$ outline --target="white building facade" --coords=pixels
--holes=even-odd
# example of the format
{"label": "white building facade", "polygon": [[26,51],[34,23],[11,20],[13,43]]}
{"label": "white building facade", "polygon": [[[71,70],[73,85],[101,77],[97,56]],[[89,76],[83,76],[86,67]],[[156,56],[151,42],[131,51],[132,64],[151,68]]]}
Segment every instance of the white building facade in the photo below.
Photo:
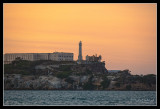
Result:
{"label": "white building facade", "polygon": [[53,53],[49,53],[48,58],[48,60],[63,61],[73,61],[73,53],[67,53],[59,52],[55,52]]}
{"label": "white building facade", "polygon": [[62,61],[73,61],[73,53],[56,52],[55,52],[53,53],[8,53],[4,54],[4,64],[8,64],[15,60],[18,56],[19,57],[23,60],[33,61],[40,60],[47,60]]}

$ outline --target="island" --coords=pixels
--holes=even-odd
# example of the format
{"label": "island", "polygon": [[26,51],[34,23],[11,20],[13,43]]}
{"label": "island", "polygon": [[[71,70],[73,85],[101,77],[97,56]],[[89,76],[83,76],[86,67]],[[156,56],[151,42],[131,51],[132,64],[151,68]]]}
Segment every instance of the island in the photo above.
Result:
{"label": "island", "polygon": [[113,72],[109,72],[105,67],[105,62],[97,62],[83,63],[83,61],[80,65],[77,61],[61,61],[45,60],[41,60],[33,61],[23,60],[19,58],[17,58],[9,64],[4,64],[4,90],[100,90],[111,91],[109,90],[116,91],[149,91],[155,91],[156,89],[156,75],[154,74],[140,75],[132,75],[130,70],[129,69],[121,70],[123,71]]}

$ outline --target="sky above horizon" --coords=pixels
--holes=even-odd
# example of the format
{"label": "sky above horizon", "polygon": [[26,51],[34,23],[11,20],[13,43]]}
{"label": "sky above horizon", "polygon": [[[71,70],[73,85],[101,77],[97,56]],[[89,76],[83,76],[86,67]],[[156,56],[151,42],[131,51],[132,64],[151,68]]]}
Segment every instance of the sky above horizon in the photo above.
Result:
{"label": "sky above horizon", "polygon": [[107,70],[120,70],[129,69],[131,72],[131,74],[157,74],[157,7],[157,3],[130,3],[132,4],[127,3],[123,4],[124,3],[103,3],[95,4],[97,3],[87,4],[82,3],[78,4],[74,3],[70,4],[68,3],[64,4],[60,3],[44,3],[46,4],[40,3],[35,4],[28,3],[24,4],[20,3],[3,3],[3,42],[4,48],[3,53],[51,53],[56,51],[59,52],[69,52],[74,53],[74,60],[78,60],[78,46],[80,39],[82,42],[82,51],[83,59],[85,59],[86,55],[102,55],[102,61],[105,61]]}

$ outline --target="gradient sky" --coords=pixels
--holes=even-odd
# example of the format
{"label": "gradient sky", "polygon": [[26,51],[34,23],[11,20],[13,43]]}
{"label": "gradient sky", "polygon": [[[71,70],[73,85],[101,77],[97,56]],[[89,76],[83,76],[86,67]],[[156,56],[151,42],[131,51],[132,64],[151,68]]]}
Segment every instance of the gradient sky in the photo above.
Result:
{"label": "gradient sky", "polygon": [[157,3],[133,4],[121,4],[123,3],[117,4],[106,3],[100,4],[60,4],[29,4],[3,3],[3,27],[4,31],[3,35],[4,47],[4,53],[51,53],[56,51],[59,52],[70,52],[74,53],[74,60],[78,60],[78,44],[81,39],[82,43],[82,54],[84,59],[87,54],[92,55],[96,54],[98,55],[102,54],[102,61],[105,61],[107,70],[122,70],[127,69],[131,70],[131,74],[157,74],[157,8]]}

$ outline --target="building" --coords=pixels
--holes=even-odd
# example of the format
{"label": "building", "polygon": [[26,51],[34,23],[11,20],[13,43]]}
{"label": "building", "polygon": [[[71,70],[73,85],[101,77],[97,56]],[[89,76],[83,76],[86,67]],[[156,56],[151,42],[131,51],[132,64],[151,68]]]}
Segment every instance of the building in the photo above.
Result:
{"label": "building", "polygon": [[35,59],[35,54],[31,53],[7,53],[5,54],[4,55],[4,64],[8,64],[15,60],[18,56],[19,57],[23,60],[27,60],[34,61]]}
{"label": "building", "polygon": [[101,56],[100,54],[97,58],[97,53],[96,55],[90,56],[87,55],[86,57],[86,61],[89,62],[101,62],[102,57]]}
{"label": "building", "polygon": [[18,56],[19,57],[23,60],[33,61],[40,60],[47,60],[62,61],[73,61],[73,53],[56,52],[55,52],[51,53],[8,53],[4,54],[4,64],[8,64],[15,60]]}
{"label": "building", "polygon": [[53,53],[49,53],[48,58],[48,60],[63,61],[73,61],[73,53],[69,53],[59,52],[55,52]]}

